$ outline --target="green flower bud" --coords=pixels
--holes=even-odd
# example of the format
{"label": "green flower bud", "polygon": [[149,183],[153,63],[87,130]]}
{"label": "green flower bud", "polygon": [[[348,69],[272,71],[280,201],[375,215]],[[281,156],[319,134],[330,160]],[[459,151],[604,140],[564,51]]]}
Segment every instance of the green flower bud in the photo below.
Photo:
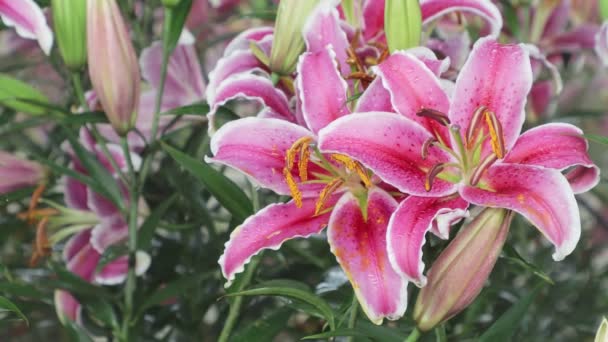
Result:
{"label": "green flower bud", "polygon": [[420,44],[422,24],[422,18],[419,0],[386,0],[385,11],[385,32],[389,50],[391,53],[397,50],[402,50],[417,46]]}
{"label": "green flower bud", "polygon": [[608,320],[604,316],[595,336],[594,342],[603,342],[608,341]]}
{"label": "green flower bud", "polygon": [[599,0],[599,5],[600,15],[602,20],[608,20],[608,0]]}
{"label": "green flower bud", "polygon": [[318,0],[281,0],[279,4],[274,32],[274,39],[270,57],[269,68],[275,73],[282,75],[289,75],[295,71],[296,66],[299,55],[304,51],[305,45],[302,33],[302,30],[310,14],[318,3]]}
{"label": "green flower bud", "polygon": [[514,213],[504,209],[486,208],[474,218],[475,219],[462,228],[459,233],[450,243],[433,264],[427,275],[428,283],[420,290],[414,310],[413,317],[421,331],[427,331],[459,313],[472,303],[479,293],[492,270],[505,242]]}
{"label": "green flower bud", "polygon": [[162,4],[164,7],[171,8],[177,6],[180,2],[182,0],[161,0]]}
{"label": "green flower bud", "polygon": [[85,65],[87,60],[86,20],[87,10],[87,5],[86,0],[52,0],[51,4],[54,29],[56,38],[61,55],[65,63],[70,70],[75,71],[82,69]]}

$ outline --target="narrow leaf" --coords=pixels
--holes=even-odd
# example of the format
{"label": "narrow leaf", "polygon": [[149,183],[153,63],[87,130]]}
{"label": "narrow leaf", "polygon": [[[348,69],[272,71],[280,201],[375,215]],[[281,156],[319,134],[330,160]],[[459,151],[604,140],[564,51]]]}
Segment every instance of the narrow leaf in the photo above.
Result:
{"label": "narrow leaf", "polygon": [[138,238],[137,242],[139,250],[145,250],[149,249],[155,231],[158,226],[159,221],[175,201],[177,199],[176,195],[173,195],[160,204],[155,210],[153,210],[151,215],[147,217],[138,232]]}
{"label": "narrow leaf", "polygon": [[31,100],[43,103],[48,103],[48,100],[45,95],[35,88],[28,84],[4,74],[0,74],[0,105],[14,109],[15,111],[27,113],[34,115],[42,115],[48,112],[47,108],[29,102],[25,100]]}
{"label": "narrow leaf", "polygon": [[181,0],[178,5],[172,8],[166,8],[165,19],[169,21],[163,24],[167,25],[163,38],[163,50],[170,55],[177,45],[183,29],[187,17],[190,11],[192,4],[192,0]]}
{"label": "narrow leaf", "polygon": [[593,134],[585,134],[582,136],[586,138],[589,140],[600,144],[607,145],[608,145],[608,137],[606,136],[597,135]]}
{"label": "narrow leaf", "polygon": [[195,104],[179,107],[165,111],[166,112],[160,113],[163,115],[174,115],[178,116],[183,115],[205,115],[209,112],[210,108],[207,103],[198,103]]}
{"label": "narrow leaf", "polygon": [[237,333],[231,340],[233,342],[264,341],[272,341],[278,333],[285,329],[287,325],[287,322],[291,316],[290,314],[291,309],[283,307],[270,314],[260,318],[250,323]]}
{"label": "narrow leaf", "polygon": [[29,322],[27,318],[22,312],[16,305],[6,298],[2,296],[0,296],[0,309],[2,309],[10,311],[18,315],[21,319],[25,321],[28,326]]}
{"label": "narrow leaf", "polygon": [[231,212],[236,219],[242,221],[253,213],[253,208],[247,196],[236,184],[219,172],[207,164],[199,161],[168,145],[163,143],[163,148],[176,162],[195,176],[200,181],[204,184],[206,188],[227,210]]}
{"label": "narrow leaf", "polygon": [[509,341],[516,331],[519,325],[523,319],[530,305],[541,289],[542,288],[539,284],[534,290],[522,298],[509,309],[487,330],[484,333],[478,340],[480,342]]}

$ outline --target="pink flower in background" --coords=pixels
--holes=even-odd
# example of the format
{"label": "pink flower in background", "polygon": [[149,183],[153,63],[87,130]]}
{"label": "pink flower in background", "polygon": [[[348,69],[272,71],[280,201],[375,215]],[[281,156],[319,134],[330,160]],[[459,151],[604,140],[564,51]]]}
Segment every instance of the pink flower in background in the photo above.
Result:
{"label": "pink flower in background", "polygon": [[[97,270],[101,256],[106,249],[113,245],[125,242],[128,234],[127,224],[119,209],[108,200],[83,183],[68,177],[65,181],[64,198],[67,208],[59,210],[58,219],[72,223],[68,226],[62,225],[55,226],[54,217],[49,217],[47,232],[50,236],[49,243],[54,244],[76,232],[69,240],[63,250],[63,257],[66,263],[67,269],[87,281],[105,285],[114,285],[123,282],[126,278],[128,270],[128,256],[120,257]],[[55,295],[55,303],[58,314],[61,319],[80,320],[80,304],[70,293],[62,290],[56,290]],[[118,170],[113,170],[109,161],[91,137],[83,130],[81,134],[81,141],[86,148],[95,154],[100,163],[105,166],[115,177]],[[139,276],[146,271],[150,263],[150,258],[146,253],[137,252],[136,272]],[[121,169],[126,169],[126,160],[121,150],[118,146],[110,144],[108,147],[114,160]],[[79,173],[87,174],[77,157],[72,156],[72,168]],[[145,202],[138,203],[140,213],[144,214],[147,210]],[[139,167],[140,161],[138,155],[132,154],[134,166]],[[127,201],[129,195],[122,185],[126,205],[133,205]],[[70,216],[70,220],[64,219]]]}
{"label": "pink flower in background", "polygon": [[5,194],[22,188],[35,186],[44,183],[46,176],[46,171],[43,166],[35,162],[23,159],[5,151],[0,151],[0,194]]}
{"label": "pink flower in background", "polygon": [[395,53],[378,67],[377,76],[390,95],[390,102],[399,114],[378,112],[358,113],[336,120],[319,132],[319,147],[322,152],[344,154],[362,163],[384,181],[411,196],[401,202],[388,227],[389,255],[394,268],[421,287],[425,282],[421,252],[427,230],[447,239],[450,224],[463,217],[469,204],[510,209],[523,215],[555,245],[554,260],[560,260],[572,252],[580,236],[580,217],[574,194],[587,191],[599,182],[599,170],[587,155],[587,144],[580,129],[568,124],[546,124],[520,134],[525,117],[524,108],[527,96],[532,84],[532,74],[527,49],[517,45],[501,45],[491,38],[481,38],[475,45],[456,82],[451,100],[441,87],[436,76],[408,52]]}
{"label": "pink flower in background", "polygon": [[49,55],[53,42],[53,34],[47,23],[46,19],[42,10],[33,0],[0,0],[0,17],[5,25],[13,27],[20,36],[24,38],[37,40],[45,54]]}

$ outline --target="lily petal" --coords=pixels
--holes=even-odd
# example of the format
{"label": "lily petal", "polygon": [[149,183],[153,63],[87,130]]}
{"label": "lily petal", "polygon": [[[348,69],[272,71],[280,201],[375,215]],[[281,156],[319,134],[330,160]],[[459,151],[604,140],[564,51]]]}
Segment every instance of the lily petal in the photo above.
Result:
{"label": "lily petal", "polygon": [[427,192],[425,188],[426,172],[436,164],[450,161],[451,157],[445,152],[433,146],[429,147],[427,159],[423,159],[421,154],[424,143],[433,137],[427,130],[418,124],[402,116],[393,113],[375,112],[356,113],[338,119],[319,132],[319,148],[324,152],[345,154],[362,163],[385,182],[394,186],[403,193],[419,196],[430,196],[435,197],[448,195],[456,192],[456,186],[440,179],[435,179],[431,191]]}
{"label": "lily petal", "polygon": [[489,27],[490,35],[494,36],[498,36],[502,28],[503,24],[502,15],[496,6],[490,0],[421,0],[420,6],[424,25],[440,17],[452,12],[462,12],[474,14],[482,18],[488,23]]}
{"label": "lily petal", "polygon": [[357,200],[350,192],[343,195],[334,208],[328,227],[328,240],[332,252],[350,280],[358,300],[363,310],[374,324],[381,324],[385,317],[391,320],[396,320],[404,314],[407,304],[407,281],[393,270],[390,264],[387,253],[387,228],[390,216],[397,206],[397,202],[387,193],[375,187],[368,195],[368,219],[364,219]]}
{"label": "lily petal", "polygon": [[[329,220],[329,213],[314,216],[315,210],[316,198],[304,199],[301,208],[296,207],[293,201],[282,204],[272,204],[268,206],[249,218],[231,233],[230,240],[226,243],[224,253],[219,260],[222,272],[227,281],[225,286],[228,287],[236,275],[244,270],[244,265],[248,263],[253,256],[265,249],[271,249],[276,250],[287,240],[299,237],[305,237],[319,233],[327,224]],[[338,197],[334,196],[327,205],[333,205]]]}
{"label": "lily petal", "polygon": [[438,77],[416,56],[404,51],[397,51],[377,67],[376,74],[382,79],[384,86],[390,93],[393,106],[399,113],[423,126],[430,132],[437,132],[444,141],[448,142],[449,136],[447,128],[434,120],[416,115],[421,109],[432,109],[446,114],[450,107],[449,98],[440,85]]}
{"label": "lily petal", "polygon": [[[100,284],[105,285],[116,285],[122,283],[126,280],[128,273],[128,256],[122,256],[104,266],[100,271],[95,274],[95,281]],[[137,276],[144,274],[150,266],[151,260],[150,256],[146,253],[141,251],[136,251],[136,257],[135,272]]]}
{"label": "lily petal", "polygon": [[330,45],[326,48],[314,53],[306,53],[301,56],[297,68],[298,76],[296,81],[298,85],[299,96],[303,117],[309,128],[315,133],[339,117],[349,114],[349,110],[347,106],[347,92],[348,86],[345,80],[340,75],[336,61],[336,54]]}
{"label": "lily petal", "polygon": [[331,45],[340,64],[340,69],[343,74],[350,74],[350,65],[346,62],[347,56],[346,52],[350,44],[346,34],[340,24],[339,14],[336,5],[341,1],[323,1],[312,12],[302,31],[308,52],[317,52],[325,50],[327,45]]}
{"label": "lily petal", "polygon": [[238,50],[218,60],[215,67],[209,74],[209,85],[206,90],[206,98],[209,103],[214,103],[216,98],[216,91],[222,82],[230,77],[230,76],[243,73],[264,72],[263,65],[253,54],[250,50]]}
{"label": "lily petal", "polygon": [[385,88],[381,79],[376,77],[364,92],[362,96],[359,98],[355,112],[367,112],[371,111],[392,112],[396,112],[391,102],[391,97],[389,91]]}
{"label": "lily petal", "polygon": [[45,54],[49,55],[53,42],[53,34],[47,23],[42,9],[32,0],[22,0],[18,1],[12,0],[0,0],[0,17],[6,26],[15,27],[16,31],[21,37],[29,39],[36,39]]}
{"label": "lily petal", "polygon": [[227,56],[237,51],[242,50],[250,50],[250,42],[258,42],[272,35],[274,31],[273,27],[257,27],[246,30],[242,32],[231,41],[228,44],[224,50],[224,56]]}
{"label": "lily petal", "polygon": [[385,4],[385,0],[364,0],[363,7],[363,33],[365,40],[371,40],[375,38],[379,38],[383,34],[384,28],[384,20]]}
{"label": "lily petal", "polygon": [[251,74],[238,74],[232,76],[223,82],[217,90],[216,97],[209,102],[211,106],[210,111],[207,116],[211,125],[214,121],[214,116],[219,107],[232,100],[239,99],[244,99],[260,103],[265,107],[269,107],[276,113],[288,121],[294,121],[294,117],[290,110],[289,104],[287,98],[284,93],[275,87],[269,79],[259,76]]}
{"label": "lily petal", "polygon": [[[525,117],[524,110],[527,96],[532,86],[532,73],[528,51],[522,45],[509,45],[499,44],[495,39],[486,37],[477,40],[467,61],[463,67],[457,79],[453,96],[453,102],[449,112],[449,117],[452,123],[459,126],[462,132],[466,132],[477,109],[482,106],[495,113],[502,126],[505,147],[508,151],[513,145],[520,134]],[[484,148],[485,154],[491,151],[489,140],[485,142]]]}
{"label": "lily petal", "polygon": [[74,258],[78,252],[84,248],[89,242],[91,235],[91,229],[87,229],[78,233],[70,238],[64,247],[63,254],[62,252],[64,261],[68,262]]}
{"label": "lily petal", "polygon": [[425,234],[434,227],[441,232],[442,238],[447,239],[449,235],[449,229],[451,225],[456,223],[467,216],[468,203],[458,196],[441,197],[437,198],[411,196],[402,201],[390,219],[387,236],[388,246],[388,255],[392,265],[395,270],[420,287],[425,286],[427,280],[423,274],[424,266],[422,259],[422,247],[426,241]]}
{"label": "lily petal", "polygon": [[450,63],[450,56],[443,59],[438,59],[434,52],[428,48],[420,46],[421,47],[416,47],[406,50],[406,52],[414,56],[424,64],[435,76],[439,77],[449,69]]}
{"label": "lily petal", "polygon": [[526,217],[533,225],[537,227],[546,238],[554,244],[556,249],[553,255],[554,260],[558,261],[563,259],[573,251],[580,237],[581,229],[579,210],[572,190],[567,180],[559,171],[538,166],[510,164],[494,165],[489,168],[480,183],[486,190],[476,187],[464,186],[460,189],[460,193],[463,198],[473,204],[489,207],[510,209]]}
{"label": "lily petal", "polygon": [[[283,175],[283,170],[285,166],[285,157],[287,151],[299,137],[314,136],[311,132],[300,126],[283,120],[266,118],[245,118],[233,121],[222,126],[212,138],[210,145],[213,156],[206,161],[227,165],[236,169],[251,177],[257,183],[261,186],[272,190],[281,195],[290,195],[291,193]],[[304,197],[317,196],[323,188],[323,184],[306,184],[298,186]],[[299,182],[299,176],[297,170],[293,170],[294,179]]]}
{"label": "lily petal", "polygon": [[55,290],[54,294],[54,298],[55,308],[57,315],[62,322],[66,322],[66,319],[76,322],[81,322],[81,306],[79,302],[68,292],[63,290]]}
{"label": "lily petal", "polygon": [[110,246],[124,240],[128,237],[128,226],[121,214],[117,213],[109,218],[104,217],[101,223],[94,227],[91,234],[90,244],[101,254]]}
{"label": "lily petal", "polygon": [[[168,98],[176,99],[178,106],[184,106],[202,100],[205,94],[205,84],[202,77],[202,73],[195,49],[193,44],[178,44],[171,56],[169,60],[163,95],[163,103]],[[140,59],[140,64],[142,72],[142,77],[146,80],[156,89],[160,87],[162,56],[162,46],[161,42],[156,42],[142,51]]]}
{"label": "lily petal", "polygon": [[537,165],[562,171],[574,166],[576,168],[569,171],[566,175],[575,194],[588,191],[599,183],[600,177],[600,171],[590,158],[588,154],[588,142],[582,137],[583,131],[573,125],[562,123],[552,123],[539,126],[529,130],[520,136],[512,149],[505,158],[504,163]]}
{"label": "lily petal", "polygon": [[74,255],[73,258],[68,261],[67,265],[67,269],[87,281],[91,281],[93,274],[100,259],[101,255],[93,248],[91,244],[87,244]]}

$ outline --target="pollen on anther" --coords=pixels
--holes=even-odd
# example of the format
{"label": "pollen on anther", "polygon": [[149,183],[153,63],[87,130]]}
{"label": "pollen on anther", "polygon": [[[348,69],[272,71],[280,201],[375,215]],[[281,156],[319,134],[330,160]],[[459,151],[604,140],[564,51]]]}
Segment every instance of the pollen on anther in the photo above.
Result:
{"label": "pollen on anther", "polygon": [[288,186],[294,201],[296,207],[301,208],[303,203],[302,202],[302,194],[298,188],[297,184],[291,173],[291,169],[284,168],[283,173],[286,182]]}

